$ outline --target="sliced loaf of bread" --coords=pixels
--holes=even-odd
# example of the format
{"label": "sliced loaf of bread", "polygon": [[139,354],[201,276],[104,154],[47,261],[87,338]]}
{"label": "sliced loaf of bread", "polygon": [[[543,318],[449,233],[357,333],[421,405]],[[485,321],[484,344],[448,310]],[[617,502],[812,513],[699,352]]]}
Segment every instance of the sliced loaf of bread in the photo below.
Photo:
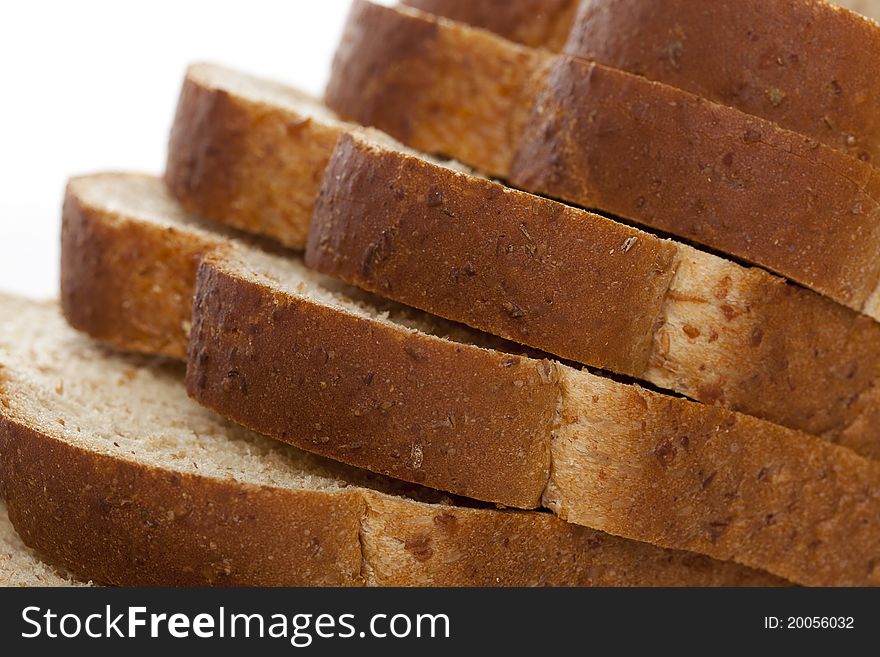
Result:
{"label": "sliced loaf of bread", "polygon": [[[403,479],[510,506],[546,505],[568,521],[663,546],[686,549],[760,568],[804,584],[868,583],[880,576],[872,566],[880,547],[876,524],[880,465],[841,447],[737,413],[655,393],[516,352],[516,347],[380,300],[309,272],[293,257],[265,253],[193,227],[194,220],[183,218],[155,179],[106,177],[90,190],[90,178],[73,182],[69,190],[68,207],[76,200],[77,213],[65,216],[65,250],[75,243],[79,252],[65,255],[65,309],[80,305],[121,309],[149,307],[126,297],[167,288],[162,275],[191,267],[199,252],[203,254],[195,290],[187,374],[188,391],[200,402],[253,429],[317,453]],[[107,289],[102,279],[124,279],[126,270],[142,273],[138,285]],[[156,265],[157,256],[177,260],[180,266]],[[181,235],[191,235],[197,248],[186,250]],[[87,312],[75,321],[89,332]],[[76,239],[72,235],[100,234],[102,239]],[[190,318],[181,315],[174,324],[181,328]],[[133,324],[150,321],[144,313]]]}
{"label": "sliced loaf of bread", "polygon": [[[208,218],[297,247],[304,247],[310,221],[315,221],[307,262],[325,273],[448,318],[572,360],[644,380],[710,404],[718,404],[835,441],[870,456],[880,456],[880,390],[880,324],[775,277],[577,209],[498,185],[407,154],[380,134],[338,122],[315,102],[288,88],[214,66],[196,64],[187,73],[170,144],[166,183],[188,209]],[[176,328],[152,320],[141,326],[162,341]],[[110,313],[103,321],[105,337],[114,338],[118,314]],[[177,283],[170,283],[174,299],[186,299]],[[191,287],[192,273],[177,277]],[[332,154],[339,136],[347,137]]]}
{"label": "sliced loaf of bread", "polygon": [[836,5],[848,5],[864,13],[872,10],[862,1],[832,3],[825,0],[791,0],[785,3],[762,0],[603,0],[484,0],[478,3],[459,0],[406,0],[403,4],[488,30],[529,47],[542,47],[642,75],[769,120],[866,161],[880,161],[880,120],[875,109],[880,103],[880,81],[874,73],[880,66],[880,26]]}
{"label": "sliced loaf of bread", "polygon": [[[777,578],[689,553],[665,550],[569,524],[545,513],[508,511],[459,505],[432,491],[402,484],[309,455],[230,424],[187,398],[179,364],[113,352],[70,330],[54,305],[0,296],[0,479],[12,522],[28,546],[79,575],[102,583],[132,585],[713,585],[776,585]],[[0,563],[0,573],[13,569],[6,581],[47,584],[55,581],[4,531],[2,538],[13,558]]]}
{"label": "sliced loaf of bread", "polygon": [[335,59],[325,99],[343,118],[374,126],[423,151],[448,156],[507,180],[519,187],[608,212],[664,232],[688,239],[769,269],[856,310],[879,317],[880,172],[867,163],[763,119],[706,100],[682,90],[593,62],[519,46],[488,33],[412,10],[389,8],[357,0]]}

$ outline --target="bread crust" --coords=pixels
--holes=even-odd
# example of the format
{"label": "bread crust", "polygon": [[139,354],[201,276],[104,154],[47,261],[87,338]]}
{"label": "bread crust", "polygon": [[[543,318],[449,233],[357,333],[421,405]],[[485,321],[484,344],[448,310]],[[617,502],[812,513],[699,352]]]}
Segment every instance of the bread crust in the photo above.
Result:
{"label": "bread crust", "polygon": [[880,457],[878,381],[880,377],[880,328],[875,321],[757,269],[750,269],[567,206],[503,188],[497,184],[445,169],[409,155],[344,136],[330,161],[314,212],[306,256],[308,266],[373,292],[571,360],[642,379],[710,404],[718,404],[844,444],[869,457]]}
{"label": "bread crust", "polygon": [[[428,21],[428,15],[406,9],[393,10],[357,0],[352,5],[350,16],[333,62],[330,80],[325,91],[325,102],[342,116],[364,125],[377,127],[410,146],[428,153],[448,155],[490,174],[503,177],[509,172],[524,125],[552,57],[549,52],[521,47],[456,23]],[[462,39],[473,41],[470,47],[459,48]],[[469,71],[472,75],[449,75],[450,71]]]}
{"label": "bread crust", "polygon": [[[562,56],[551,57],[448,21],[435,21],[425,14],[371,5],[362,0],[356,3],[336,59],[325,99],[342,117],[373,125],[424,151],[449,155],[492,174],[511,179],[517,185],[586,206],[597,205],[635,221],[699,241],[768,268],[861,312],[877,287],[880,263],[874,256],[880,246],[880,174],[868,164],[760,119],[633,75]],[[499,63],[525,68],[502,89],[495,82]],[[396,33],[396,41],[370,38],[376,32]],[[472,88],[480,89],[472,103],[466,92]],[[643,115],[645,108],[658,111],[657,117]],[[763,210],[768,202],[780,218]],[[456,108],[450,99],[467,99]]]}
{"label": "bread crust", "polygon": [[555,51],[561,50],[569,36],[579,4],[578,0],[481,0],[477,2],[470,0],[405,0],[402,4],[432,14],[485,29],[512,41],[531,47],[540,47]]}
{"label": "bread crust", "polygon": [[[204,256],[197,283],[187,376],[190,393],[216,410],[279,439],[381,472],[394,458],[409,459],[410,470],[396,469],[395,476],[498,502],[515,492],[530,504],[535,491],[567,517],[601,529],[611,525],[621,535],[651,538],[670,548],[692,546],[805,583],[872,582],[872,523],[880,465],[817,439],[721,409],[678,400],[561,365],[453,343],[337,309],[331,302],[307,302],[260,258],[233,247]],[[779,535],[769,531],[734,532],[717,546],[703,536],[717,514],[753,522],[782,512],[786,549],[811,553],[821,564],[779,563]],[[823,504],[789,509],[804,484]],[[717,464],[719,485],[706,494],[699,472]],[[747,487],[760,477],[761,466],[780,470],[755,493]],[[861,549],[841,565],[833,555],[848,541]],[[447,442],[413,440],[425,426]],[[695,497],[705,497],[699,511],[681,515]],[[647,513],[655,524],[643,520],[630,526],[628,517]],[[820,530],[821,549],[811,545]],[[691,440],[698,456],[686,453]],[[520,433],[502,433],[512,426]]]}
{"label": "bread crust", "polygon": [[558,394],[553,364],[439,340],[354,315],[269,287],[226,266],[228,258],[206,258],[199,270],[188,359],[187,388],[194,399],[251,429],[333,459],[423,485],[521,508],[537,507],[549,472],[549,433]]}
{"label": "bread crust", "polygon": [[466,175],[387,149],[377,149],[350,136],[342,136],[328,166],[320,196],[315,206],[305,264],[364,288],[497,335],[574,360],[637,377],[648,365],[654,324],[675,271],[677,245],[555,202],[507,189],[498,184]]}
{"label": "bread crust", "polygon": [[875,108],[880,104],[880,81],[875,73],[880,67],[880,26],[824,0],[788,0],[779,4],[760,0],[715,0],[708,12],[704,0],[665,0],[646,3],[635,0],[588,0],[582,3],[564,50],[567,54],[636,73],[764,118],[870,163],[880,160],[880,118]]}

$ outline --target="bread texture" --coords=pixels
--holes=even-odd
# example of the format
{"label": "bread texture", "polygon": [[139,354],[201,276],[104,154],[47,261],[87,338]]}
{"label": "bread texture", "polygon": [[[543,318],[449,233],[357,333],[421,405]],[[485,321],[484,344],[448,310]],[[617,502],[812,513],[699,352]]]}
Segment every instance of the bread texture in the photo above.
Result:
{"label": "bread texture", "polygon": [[[880,463],[863,459],[847,449],[743,415],[655,393],[545,360],[475,344],[488,338],[374,298],[305,270],[294,258],[258,252],[226,240],[227,247],[204,256],[197,278],[187,372],[188,389],[195,399],[250,428],[317,453],[399,478],[511,506],[548,506],[568,520],[601,529],[608,523],[620,535],[734,560],[803,584],[871,583],[877,576],[869,566],[878,549],[873,517]],[[132,227],[118,238],[140,241],[139,231],[163,229],[132,202],[122,203],[125,193],[108,202]],[[811,504],[801,504],[803,489],[810,489]],[[106,298],[102,303],[119,306],[125,300]],[[152,194],[163,195],[157,180]]]}
{"label": "bread texture", "polygon": [[88,584],[77,580],[64,571],[46,564],[25,545],[15,531],[7,516],[5,503],[0,500],[0,587],[60,587],[87,586]]}
{"label": "bread texture", "polygon": [[[871,457],[879,455],[876,381],[880,367],[880,328],[872,320],[766,274],[588,213],[495,184],[412,155],[383,136],[334,119],[286,99],[299,98],[293,90],[214,66],[199,65],[189,68],[172,138],[166,179],[172,192],[201,215],[300,248],[314,221],[307,257],[310,266],[382,295],[571,360],[648,381],[706,403],[722,405],[843,444]],[[114,313],[104,324],[104,336],[122,335],[131,346],[133,330],[122,330],[129,319]],[[138,295],[149,300],[136,326],[162,328],[156,336],[181,335],[149,318],[157,299]],[[191,290],[200,249],[195,244],[179,278]],[[303,122],[314,135],[265,132],[264,126]],[[262,157],[263,149],[242,149],[229,144],[270,142],[275,157]],[[268,197],[274,198],[270,223],[252,210]],[[89,299],[71,300],[68,316],[91,312]],[[104,225],[67,232],[93,243]],[[186,193],[189,169],[201,171],[198,195]],[[221,103],[229,109],[219,121],[217,112],[196,109]],[[94,275],[72,272],[68,289]],[[112,263],[125,253],[116,247],[100,260]],[[221,128],[228,122],[238,126],[235,141]],[[229,171],[238,177],[238,187],[222,183]],[[341,140],[336,154],[325,132]],[[146,235],[134,248],[145,249],[152,239]],[[124,279],[107,276],[108,284],[121,285]],[[83,266],[77,258],[65,270]],[[297,195],[283,199],[278,189]],[[172,355],[182,357],[181,341]]]}
{"label": "bread texture", "polygon": [[[2,296],[0,424],[0,479],[12,522],[27,545],[79,575],[102,583],[130,585],[743,585],[777,585],[780,580],[734,565],[621,539],[562,522],[549,514],[459,506],[435,492],[400,484],[309,455],[230,424],[186,398],[179,364],[122,354],[101,347],[67,327],[55,306]],[[52,582],[28,558],[15,556],[14,568],[28,564],[27,582]]]}
{"label": "bread texture", "polygon": [[[880,85],[873,73],[880,64],[880,26],[824,0],[789,0],[775,3],[762,0],[725,0],[708,4],[703,0],[585,0],[579,3],[556,0],[532,0],[464,2],[457,0],[408,0],[406,5],[491,31],[503,37],[531,47],[541,47],[635,73],[764,118],[868,162],[880,157],[880,122],[874,109],[880,102]],[[869,2],[837,3],[870,15]]]}
{"label": "bread texture", "polygon": [[490,34],[413,10],[385,8],[359,0],[354,5],[326,92],[327,104],[344,118],[380,128],[414,148],[451,157],[509,181],[516,186],[615,214],[624,218],[693,241],[766,268],[866,314],[877,317],[880,229],[880,173],[867,163],[760,118],[706,100],[682,90],[592,62],[519,46]]}

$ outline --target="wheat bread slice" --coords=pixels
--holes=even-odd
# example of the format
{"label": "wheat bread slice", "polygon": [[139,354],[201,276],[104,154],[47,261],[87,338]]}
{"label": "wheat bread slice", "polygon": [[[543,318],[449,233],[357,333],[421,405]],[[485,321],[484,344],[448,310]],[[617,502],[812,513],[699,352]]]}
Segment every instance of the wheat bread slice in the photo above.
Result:
{"label": "wheat bread slice", "polygon": [[596,208],[767,268],[854,309],[877,317],[880,233],[880,173],[868,164],[766,120],[700,98],[687,92],[599,64],[520,46],[489,33],[410,9],[392,9],[357,0],[334,62],[325,100],[341,117],[381,129],[408,145],[430,153],[452,157],[528,190]]}
{"label": "wheat bread slice", "polygon": [[68,573],[47,564],[22,542],[8,518],[5,503],[0,500],[0,587],[57,587],[88,586],[89,584],[77,580]]}
{"label": "wheat bread slice", "polygon": [[560,0],[529,0],[469,2],[458,0],[406,0],[403,4],[484,29],[531,47],[542,47],[645,76],[769,120],[868,162],[880,158],[880,120],[875,109],[880,102],[880,84],[873,72],[880,66],[880,26],[838,6],[844,5],[866,14],[866,2],[832,3],[825,0],[791,0],[784,2],[725,0],[708,3],[703,0],[585,0],[579,3]]}
{"label": "wheat bread slice", "polygon": [[688,553],[665,550],[565,523],[548,514],[459,506],[435,492],[404,485],[307,454],[234,426],[186,398],[180,365],[108,351],[68,328],[55,306],[2,297],[2,339],[3,389],[0,410],[0,473],[11,519],[27,544],[80,575],[110,584],[208,585],[777,585],[780,581],[762,573]]}
{"label": "wheat bread slice", "polygon": [[[516,347],[377,299],[305,269],[292,255],[269,254],[217,237],[221,247],[204,256],[197,275],[186,381],[192,397],[245,426],[316,453],[406,480],[509,506],[547,506],[569,521],[668,546],[676,546],[756,566],[797,582],[834,584],[874,581],[870,561],[878,549],[873,507],[880,465],[838,446],[751,417],[656,393],[515,352]],[[85,206],[92,223],[125,222],[109,252],[130,252],[124,242],[145,243],[145,233],[168,234],[173,215],[158,222],[141,208],[157,204],[138,202],[117,177],[117,190],[107,199],[109,184]],[[89,269],[76,269],[67,255],[66,278],[79,278],[80,299],[89,298]],[[126,300],[109,296],[99,285],[93,303],[122,308]],[[68,194],[80,194],[86,179],[73,183]],[[164,197],[162,187],[153,179],[151,195]],[[106,206],[118,208],[116,216],[107,217]],[[178,259],[189,263],[193,254],[182,252]]]}
{"label": "wheat bread slice", "polygon": [[[768,275],[590,214],[410,157],[382,135],[339,122],[290,88],[203,63],[188,69],[171,139],[165,179],[173,193],[197,214],[301,248],[314,213],[315,231],[308,254],[310,265],[353,283],[429,311],[569,359],[649,381],[707,403],[716,403],[844,444],[872,457],[878,455],[876,376],[880,329],[873,321]],[[327,172],[335,138],[352,137],[374,148],[342,146]],[[120,334],[112,316],[104,324],[106,337]],[[277,126],[299,125],[291,135]],[[177,277],[191,287],[193,274]],[[258,208],[270,207],[271,222]],[[85,312],[89,304],[77,304],[74,311]],[[151,319],[143,328],[160,328]],[[200,172],[195,185],[190,171]],[[237,184],[223,182],[232,174]]]}

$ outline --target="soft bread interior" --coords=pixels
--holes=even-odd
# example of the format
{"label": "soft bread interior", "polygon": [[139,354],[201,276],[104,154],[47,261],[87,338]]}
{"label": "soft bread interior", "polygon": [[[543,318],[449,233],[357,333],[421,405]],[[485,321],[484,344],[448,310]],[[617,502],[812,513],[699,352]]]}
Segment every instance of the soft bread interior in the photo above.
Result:
{"label": "soft bread interior", "polygon": [[0,500],[0,586],[11,587],[43,587],[88,586],[82,582],[78,581],[65,572],[55,569],[39,559],[30,548],[26,547],[14,529],[7,515],[5,504]]}

